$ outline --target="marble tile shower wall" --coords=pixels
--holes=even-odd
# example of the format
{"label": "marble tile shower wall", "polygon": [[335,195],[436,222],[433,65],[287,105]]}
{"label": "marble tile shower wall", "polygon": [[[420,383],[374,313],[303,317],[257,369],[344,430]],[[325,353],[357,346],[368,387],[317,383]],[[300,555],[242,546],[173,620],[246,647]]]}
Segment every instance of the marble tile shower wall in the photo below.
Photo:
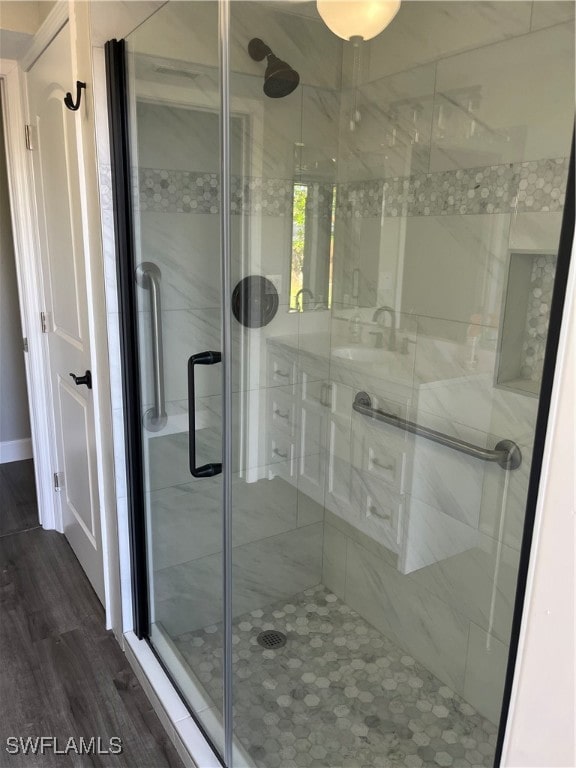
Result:
{"label": "marble tile shower wall", "polygon": [[[437,366],[447,343],[453,363],[466,354],[464,341],[475,313],[483,314],[483,339],[496,336],[509,249],[550,254],[557,249],[567,176],[569,147],[573,121],[574,47],[573,24],[561,24],[539,31],[548,3],[533,4],[541,24],[531,27],[531,8],[521,3],[501,3],[503,22],[510,23],[519,37],[461,53],[464,38],[490,26],[488,3],[407,3],[404,16],[398,16],[397,35],[373,41],[366,82],[357,93],[361,121],[349,131],[350,106],[345,102],[341,124],[334,274],[335,316],[331,346],[346,344],[350,314],[359,312],[365,332],[370,331],[375,306],[387,304],[411,313],[422,328],[415,346],[416,366],[426,350]],[[497,466],[477,469],[482,483],[477,547],[402,577],[393,558],[374,541],[327,511],[325,525],[323,582],[368,621],[405,648],[494,722],[499,717],[531,459],[537,399],[493,388],[495,352],[490,346],[491,370],[462,371],[440,379],[421,400],[415,420],[450,432],[479,430],[487,446],[506,436],[520,444],[524,459],[521,469],[506,476]],[[547,299],[544,291],[534,297],[527,322],[536,331],[525,351],[535,371],[543,351],[537,337]],[[442,121],[450,109],[456,125],[470,127],[469,108],[477,120],[473,131],[450,135]],[[436,494],[451,492],[447,472],[438,479]],[[451,35],[442,36],[452,23],[459,29],[457,56]],[[354,272],[360,285],[359,300],[353,297]],[[473,24],[461,23],[467,14],[478,16]],[[422,23],[435,34],[419,35]],[[430,451],[430,466],[436,467],[439,459]],[[431,62],[409,70],[412,61]]]}
{"label": "marble tile shower wall", "polygon": [[[566,180],[566,158],[555,158],[431,172],[422,171],[408,175],[341,183],[337,188],[337,218],[341,221],[367,219],[477,215],[486,214],[554,213],[562,209]],[[139,175],[139,201],[144,220],[154,221],[154,231],[187,231],[193,225],[184,223],[187,217],[167,218],[166,228],[161,224],[162,214],[201,214],[207,228],[220,212],[218,176],[214,173],[151,168],[142,168]],[[484,624],[470,624],[479,640],[466,655],[469,622],[466,615],[444,601],[446,590],[442,585],[436,609],[445,618],[441,629],[427,610],[414,617],[414,626],[424,630],[433,643],[450,640],[457,647],[458,671],[446,669],[452,683],[459,691],[476,685],[477,693],[469,691],[467,695],[495,717],[498,696],[489,699],[480,679],[474,679],[474,670],[483,663],[482,640],[492,643],[492,662],[485,659],[486,670],[492,672],[496,647],[499,668],[505,664],[506,644],[492,635],[489,639]],[[166,620],[173,631],[185,631],[180,614],[170,608],[174,593],[181,600],[190,594],[194,603],[186,615],[195,615],[199,625],[214,620],[219,610],[208,598],[204,600],[192,586],[206,581],[205,596],[209,595],[218,571],[218,555],[214,553],[204,557],[181,560],[172,540],[160,540],[159,545],[166,566],[159,575],[161,601],[165,602]],[[291,218],[293,179],[249,178],[233,176],[232,214],[259,217],[260,224]],[[381,566],[363,571],[353,568],[355,551],[361,552],[350,540],[343,547],[349,551],[348,568],[352,579],[347,597],[371,622],[380,623],[380,612],[372,610],[377,601],[362,601],[360,597],[369,582],[379,582]],[[287,516],[280,521],[278,531],[285,531],[269,540],[271,562],[281,553],[286,561],[309,540],[285,535],[298,519],[297,497],[286,487],[275,492],[280,497],[287,496]],[[273,599],[278,594],[274,585],[268,595],[249,587],[256,575],[247,570],[245,584],[240,578],[238,611],[259,606],[259,601]],[[395,581],[394,592],[400,595],[408,593],[415,599],[423,601],[430,597],[421,582],[403,587]],[[313,570],[301,569],[298,574],[313,579],[318,571],[314,563],[321,546],[315,544],[304,559]],[[258,538],[241,546],[246,549],[246,563],[253,555],[262,558],[264,550]],[[271,505],[254,495],[246,506],[247,510],[259,507],[269,518]],[[318,182],[312,187],[325,202],[331,194],[331,185]],[[478,558],[484,577],[495,563],[491,555],[482,558],[479,553]],[[284,576],[291,570],[288,561],[281,585],[289,591],[302,584]],[[164,509],[175,489],[167,488],[159,509]],[[430,666],[446,663],[441,652],[436,660],[428,659]],[[186,508],[190,505],[188,494],[181,494],[180,498]],[[488,578],[483,578],[483,594],[489,592]],[[395,630],[389,622],[384,628],[392,635]],[[391,582],[392,574],[388,572],[381,576]],[[310,541],[316,541],[319,522]],[[183,530],[180,526],[175,533],[180,540]],[[399,643],[406,641],[402,631],[398,636]],[[206,531],[207,540],[218,532]],[[329,557],[325,538],[324,558]],[[446,576],[439,566],[440,581]],[[426,647],[421,647],[421,657],[426,656]],[[398,596],[390,595],[393,605]],[[362,553],[363,562],[371,559]]]}
{"label": "marble tile shower wall", "polygon": [[[523,454],[523,466],[507,475],[498,466],[474,466],[474,476],[481,485],[478,547],[402,577],[394,561],[378,544],[327,511],[325,527],[323,582],[387,636],[392,637],[440,677],[461,692],[469,702],[490,719],[497,720],[505,668],[520,545],[522,536],[537,404],[537,399],[494,387],[492,374],[496,357],[495,349],[480,349],[478,366],[471,370],[465,345],[424,334],[414,336],[415,375],[435,370],[437,383],[420,391],[412,419],[474,443],[492,446],[505,436],[518,442]],[[476,261],[486,260],[496,281],[497,295],[504,288],[503,272],[493,266],[504,263],[508,248],[524,252],[551,253],[557,248],[562,216],[558,211],[513,214],[437,217],[418,217],[407,223],[407,235],[400,248],[387,236],[386,251],[410,255],[414,251],[425,253],[435,271],[434,257],[450,248],[457,258],[471,251]],[[426,504],[456,489],[447,479],[455,476],[455,470],[442,467],[436,449],[428,444],[430,477],[436,474],[434,487],[422,487]],[[343,343],[349,328],[347,313],[340,307],[334,313],[331,341],[333,347]],[[360,307],[365,332],[372,330],[373,307]],[[402,225],[400,218],[385,220],[383,234]],[[360,227],[367,222],[380,229],[381,219],[360,220]],[[413,316],[397,315],[402,329]],[[463,328],[464,337],[470,321],[450,322]],[[367,384],[359,377],[352,395]],[[551,265],[547,258],[540,262],[540,272]],[[386,392],[386,378],[382,377],[382,391]],[[433,283],[427,276],[425,291]],[[449,659],[444,651],[450,645]]]}
{"label": "marble tile shower wall", "polygon": [[[171,635],[219,622],[222,607],[214,597],[221,575],[221,479],[193,481],[187,465],[188,445],[186,418],[188,409],[186,363],[193,351],[221,348],[219,259],[220,191],[213,123],[206,117],[199,121],[196,113],[141,104],[138,113],[139,167],[134,178],[138,210],[141,257],[160,266],[164,349],[168,426],[164,434],[146,435],[149,456],[148,503],[152,528],[156,618]],[[287,310],[293,180],[273,177],[246,178],[233,172],[232,207],[232,248],[235,255],[232,283],[249,274],[280,275],[280,308],[273,322],[265,328],[248,330],[233,323],[234,453],[233,481],[234,517],[235,615],[287,597],[321,581],[323,509],[315,506],[282,477],[293,472],[291,460],[268,464],[264,450],[268,381],[265,344],[269,335],[299,335],[301,317]],[[219,454],[221,422],[220,372],[216,366],[198,371],[196,379],[197,444],[201,455],[212,461]],[[152,400],[150,345],[146,343],[148,330],[147,295],[140,290],[142,326],[142,359],[144,402]],[[320,182],[309,184],[310,200],[330,211],[332,189]],[[242,245],[246,223],[250,230],[251,249],[248,255]],[[237,450],[245,431],[249,432],[246,451]],[[279,156],[293,158],[293,141],[289,152],[279,151]],[[240,154],[240,146],[233,144],[235,156]],[[290,129],[301,121],[292,119]]]}
{"label": "marble tile shower wall", "polygon": [[[368,620],[393,637],[397,626],[405,624],[397,639],[401,645],[407,636],[417,642],[421,660],[432,654],[430,667],[443,670],[468,699],[495,720],[499,686],[504,676],[507,649],[504,634],[491,632],[483,614],[477,612],[479,593],[485,606],[492,598],[490,574],[498,565],[494,546],[501,495],[501,473],[496,469],[486,477],[483,498],[483,530],[487,534],[486,549],[465,554],[452,569],[447,561],[404,580],[374,545],[332,520],[326,522],[323,548],[325,583],[337,592],[345,570],[349,576],[346,596]],[[529,222],[532,229],[548,229],[552,220],[557,233],[565,161],[562,153],[510,154],[483,162],[446,161],[444,148],[436,146],[432,163],[427,150],[394,167],[394,173],[351,177],[360,182],[343,181],[339,186],[340,218],[377,222],[382,213],[392,227],[408,216],[429,217],[447,215],[440,207],[449,203],[454,216],[503,213]],[[267,576],[281,562],[277,580],[269,584],[268,598],[275,599],[281,590],[295,591],[319,579],[322,554],[320,517],[302,518],[297,490],[273,481],[256,498],[244,484],[235,542],[246,579],[239,579],[240,611],[260,606],[262,576],[251,567],[255,559],[265,567]],[[158,522],[174,515],[173,536],[159,540],[156,556],[161,567],[160,593],[175,630],[184,631],[182,616],[193,612],[171,604],[171,595],[191,595],[195,584],[206,585],[205,595],[214,591],[218,558],[210,548],[219,537],[214,515],[189,515],[194,488],[179,485],[183,465],[171,461],[176,452],[181,458],[186,452],[172,436],[165,442],[165,468],[178,470],[173,476],[178,487],[158,486]],[[142,170],[140,209],[149,231],[156,232],[155,255],[167,254],[168,264],[174,255],[164,247],[169,243],[191,260],[210,243],[208,233],[190,254],[192,217],[180,214],[203,214],[206,234],[217,224],[218,200],[213,173],[192,170],[179,175],[159,164]],[[166,327],[175,343],[167,353],[178,357],[194,332],[208,348],[218,338],[213,309],[217,303],[210,278],[199,287],[184,278],[180,262],[165,271],[165,304],[174,322]],[[290,218],[292,179],[283,178],[283,170],[267,179],[258,178],[237,182],[234,198],[237,213],[259,215],[258,223],[271,239]],[[504,537],[510,547],[505,547],[495,596],[504,621],[509,615],[516,572],[515,551],[522,527],[522,487],[512,515],[506,515]],[[495,406],[496,415],[488,418],[496,434],[522,435],[530,442],[534,401],[501,391]],[[304,124],[316,131],[315,141],[329,167],[337,143],[324,135],[326,122],[337,108],[338,97],[325,90],[317,106],[323,121],[310,109],[304,111]],[[104,227],[108,230],[107,291],[112,307],[115,300],[115,266],[107,166],[101,166]],[[498,35],[522,34],[513,18],[526,3],[506,3],[504,26],[498,14]],[[406,3],[406,14],[441,5],[447,10],[458,6],[458,13],[476,13],[481,3]],[[277,333],[300,333],[304,324],[316,317],[280,315]],[[299,566],[304,580],[291,584],[286,575],[294,572],[286,555],[292,549],[305,555]],[[173,412],[185,410],[183,379],[170,382]],[[421,54],[420,39],[415,50],[391,50],[403,66],[411,67]],[[209,556],[196,559],[197,569],[186,565],[191,563],[188,545],[208,518],[212,521],[196,541],[197,551]],[[123,465],[122,411],[115,410],[118,467]],[[215,606],[199,601],[187,609],[199,609],[199,623],[213,621]],[[543,247],[538,237],[512,240],[511,247]],[[119,393],[120,351],[114,346],[110,357],[116,361],[114,390]],[[189,55],[189,27],[178,25],[183,34],[182,56]],[[109,316],[110,338],[117,337],[118,316],[114,309]],[[477,19],[462,26],[477,45]],[[318,52],[316,72],[331,72]],[[503,79],[507,64],[496,66],[494,80]],[[517,108],[517,99],[500,106],[501,111]],[[219,413],[206,396],[206,407],[218,419]],[[535,168],[521,158],[554,158],[535,161]],[[453,68],[469,79],[469,72],[457,65]],[[286,133],[288,139],[302,139],[298,132]],[[295,527],[313,519],[299,534]],[[205,267],[214,267],[215,259],[206,258]],[[269,546],[255,540],[269,535]],[[204,395],[213,390],[213,382],[207,382]],[[296,44],[287,59],[299,55]],[[155,34],[155,45],[168,37]],[[285,43],[284,27],[280,27],[282,49]],[[118,494],[124,509],[126,492]],[[207,510],[218,509],[211,498]],[[282,537],[292,530],[291,543]],[[436,41],[441,28],[428,39]],[[449,413],[450,400],[441,406]],[[518,141],[509,144],[517,152]],[[539,3],[540,8],[558,3]],[[531,41],[521,44],[529,50]]]}
{"label": "marble tile shower wall", "polygon": [[[181,211],[148,198],[149,208],[140,210],[144,236],[154,233],[142,255],[157,260],[163,270],[162,295],[166,333],[169,341],[164,350],[168,360],[181,362],[191,338],[204,349],[220,343],[217,319],[218,291],[218,266],[213,247],[218,230],[218,217],[213,214],[214,189],[210,173],[197,210],[208,215],[191,230],[190,220],[161,215]],[[242,488],[237,488],[239,513],[235,538],[240,566],[267,559],[266,572],[276,570],[277,579],[267,579],[270,600],[320,581],[322,533],[317,514],[299,514],[298,494],[288,486],[283,489],[272,480],[260,492],[260,499],[248,498],[253,487],[245,486],[247,497],[241,500]],[[128,552],[128,519],[116,270],[104,60],[103,49],[94,49],[97,68],[95,83],[100,194],[108,322],[110,371],[114,418],[114,450],[121,552]],[[339,54],[339,43],[323,24],[296,17],[270,13],[259,4],[235,3],[233,51],[242,72],[249,71],[252,84],[247,91],[261,101],[262,66],[246,56],[246,42],[262,27],[267,42],[295,61],[304,42],[309,51],[300,70],[303,81],[334,88],[337,78],[337,67],[325,65]],[[170,3],[148,24],[131,36],[133,46],[158,62],[164,57],[188,61],[190,56],[190,30],[194,31],[194,52],[203,64],[217,66],[217,4]],[[157,514],[168,508],[175,519],[172,538],[156,541],[155,561],[166,569],[159,581],[160,592],[172,582],[184,584],[188,574],[177,566],[189,560],[188,544],[198,532],[188,514],[192,488],[169,488],[170,483],[190,479],[182,460],[185,451],[176,432],[150,442],[162,455],[164,472],[156,472],[151,484],[160,497]],[[105,30],[92,28],[93,39],[101,43],[113,37],[122,38],[143,19],[109,5],[98,18]],[[302,123],[304,132],[325,135],[316,116],[333,98],[328,91],[316,101],[304,85],[298,90],[308,107]],[[290,151],[281,156],[293,160],[293,142],[300,138],[300,119],[286,120],[287,113],[295,117],[294,105],[276,105],[277,135],[288,134]],[[182,376],[168,376],[168,416],[184,415],[187,406]],[[252,585],[264,583],[263,575],[248,568],[242,590],[240,612],[262,597]],[[122,573],[123,611],[126,631],[132,627],[130,569],[125,562]],[[278,217],[268,216],[260,222],[263,242],[278,240]],[[298,317],[280,311],[277,333],[298,333]],[[307,562],[298,565],[296,581],[290,585],[290,558],[285,556],[290,550],[307,552]],[[269,272],[279,273],[278,265],[288,263],[282,248],[274,248],[274,257],[265,261]],[[198,541],[205,546],[204,553],[212,554],[211,544],[221,536],[210,524]],[[220,419],[217,398],[206,396],[202,402],[211,419]],[[201,259],[203,280],[190,279],[189,263]],[[279,161],[272,151],[264,159],[262,173],[267,173]],[[160,150],[182,148],[180,142],[164,142],[166,126],[162,126]],[[281,534],[301,526],[305,526],[299,536],[295,529],[291,542],[283,543]],[[278,182],[272,206],[279,209],[283,183]],[[203,395],[215,392],[219,382],[204,382]],[[251,541],[268,536],[268,545],[250,549]],[[265,332],[250,350],[265,349]],[[214,558],[204,560],[206,575],[214,568]],[[150,400],[151,381],[145,381],[145,402]],[[206,622],[216,618],[202,613],[200,604],[200,620]],[[174,164],[159,162],[149,166],[174,168]],[[258,386],[257,372],[252,375],[251,384]],[[210,596],[214,590],[214,580],[207,585]],[[178,619],[179,608],[170,615],[174,622]],[[183,214],[190,199],[181,201]],[[182,136],[177,124],[172,125],[177,136]],[[151,361],[145,358],[144,369],[149,370]],[[262,265],[253,259],[254,272]],[[117,34],[120,22],[124,24],[121,34]],[[136,173],[132,188],[138,188]],[[166,80],[158,85],[164,91]]]}

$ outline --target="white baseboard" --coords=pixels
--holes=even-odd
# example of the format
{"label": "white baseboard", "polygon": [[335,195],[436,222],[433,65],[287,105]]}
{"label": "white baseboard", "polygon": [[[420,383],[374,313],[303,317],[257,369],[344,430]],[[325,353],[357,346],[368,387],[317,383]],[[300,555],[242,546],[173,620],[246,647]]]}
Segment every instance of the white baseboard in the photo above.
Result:
{"label": "white baseboard", "polygon": [[31,438],[10,441],[0,442],[0,464],[30,459],[33,459],[32,444]]}

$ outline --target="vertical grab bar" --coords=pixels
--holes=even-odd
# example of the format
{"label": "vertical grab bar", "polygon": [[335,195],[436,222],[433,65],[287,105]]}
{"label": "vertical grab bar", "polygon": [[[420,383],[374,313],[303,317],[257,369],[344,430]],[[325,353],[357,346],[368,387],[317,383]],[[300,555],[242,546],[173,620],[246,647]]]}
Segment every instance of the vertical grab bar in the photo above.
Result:
{"label": "vertical grab bar", "polygon": [[152,346],[154,400],[154,406],[145,411],[143,418],[143,422],[146,429],[153,432],[161,430],[167,424],[167,416],[165,408],[164,372],[163,349],[161,307],[160,282],[161,272],[158,266],[151,262],[142,262],[136,269],[136,283],[150,292],[151,336]]}

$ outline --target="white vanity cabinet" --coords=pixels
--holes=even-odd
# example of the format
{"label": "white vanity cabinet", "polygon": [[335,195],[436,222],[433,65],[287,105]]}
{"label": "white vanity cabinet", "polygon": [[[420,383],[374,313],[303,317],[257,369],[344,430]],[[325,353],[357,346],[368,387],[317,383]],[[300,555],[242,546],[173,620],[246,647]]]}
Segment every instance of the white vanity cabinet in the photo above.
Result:
{"label": "white vanity cabinet", "polygon": [[327,436],[327,475],[325,504],[328,509],[338,515],[345,517],[350,514],[353,502],[352,489],[352,471],[351,420],[353,396],[353,389],[338,382],[331,382],[329,390],[330,397]]}
{"label": "white vanity cabinet", "polygon": [[[399,552],[404,502],[404,479],[409,459],[407,453],[409,445],[403,434],[384,433],[380,424],[371,425],[368,420],[352,411],[355,388],[321,374],[328,374],[326,363],[311,357],[299,356],[296,349],[268,344],[267,462],[271,476],[279,476],[296,485],[300,491],[395,552]],[[386,407],[405,413],[406,405],[393,405],[386,400]]]}
{"label": "white vanity cabinet", "polygon": [[326,437],[328,422],[329,384],[326,380],[317,378],[313,371],[301,366],[297,368],[298,352],[268,346],[268,365],[267,448],[267,461],[270,477],[280,476],[297,486],[300,490],[319,504],[324,505],[326,466]]}
{"label": "white vanity cabinet", "polygon": [[[349,522],[391,550],[398,554],[397,567],[401,573],[410,573],[477,546],[479,515],[484,468],[481,462],[445,447],[439,446],[423,438],[353,411],[351,433],[352,501]],[[409,420],[421,418],[431,420],[431,415],[422,413],[420,400],[427,384],[415,388],[413,398],[406,394],[406,399],[372,396],[372,407]]]}
{"label": "white vanity cabinet", "polygon": [[296,477],[296,466],[298,430],[297,413],[293,387],[289,386],[268,388],[267,436],[267,463],[270,468],[270,476],[279,476],[288,481]]}
{"label": "white vanity cabinet", "polygon": [[300,382],[296,389],[296,407],[299,413],[300,439],[298,463],[298,487],[301,492],[306,494],[319,504],[324,505],[326,465],[326,436],[328,420],[328,409],[329,383],[323,380],[314,380],[311,374],[301,370],[300,375]]}
{"label": "white vanity cabinet", "polygon": [[284,348],[280,348],[276,346],[268,345],[267,352],[267,382],[269,387],[284,386],[294,386],[297,377],[296,373],[297,355],[296,351],[292,352]]}
{"label": "white vanity cabinet", "polygon": [[[352,507],[356,516],[356,526],[395,553],[401,553],[406,501],[406,485],[411,470],[413,443],[407,434],[390,427],[382,429],[382,424],[352,411],[351,424]],[[387,400],[378,403],[378,407],[405,417],[408,404]]]}
{"label": "white vanity cabinet", "polygon": [[[333,361],[330,367],[325,356],[303,355],[288,345],[268,342],[268,393],[266,427],[267,464],[270,477],[279,476],[298,487],[301,492],[398,556],[397,567],[403,573],[409,573],[476,546],[483,475],[482,465],[476,460],[354,411],[353,402],[362,382],[369,390],[373,408],[410,420],[419,412],[419,399],[426,404],[430,385],[406,386],[375,379],[369,385],[353,370]],[[463,387],[453,381],[439,382],[443,392],[451,386]]]}

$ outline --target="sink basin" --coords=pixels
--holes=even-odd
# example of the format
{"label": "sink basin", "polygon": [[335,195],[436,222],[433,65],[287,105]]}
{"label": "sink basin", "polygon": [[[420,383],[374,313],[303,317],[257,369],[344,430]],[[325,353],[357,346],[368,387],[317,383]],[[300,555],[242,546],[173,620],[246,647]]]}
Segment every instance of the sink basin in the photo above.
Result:
{"label": "sink basin", "polygon": [[382,364],[388,358],[393,357],[394,353],[389,350],[363,347],[348,346],[346,347],[337,347],[332,350],[332,357],[353,362],[364,363]]}

